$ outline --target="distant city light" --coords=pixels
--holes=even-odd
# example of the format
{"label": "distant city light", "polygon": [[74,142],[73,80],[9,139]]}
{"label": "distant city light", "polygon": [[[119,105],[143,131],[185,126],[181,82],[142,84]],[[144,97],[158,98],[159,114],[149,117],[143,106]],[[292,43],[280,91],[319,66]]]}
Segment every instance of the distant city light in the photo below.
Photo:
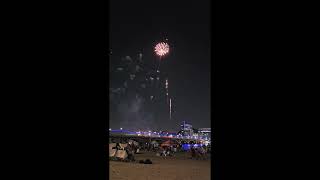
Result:
{"label": "distant city light", "polygon": [[109,128],[109,132],[110,131],[113,129]]}
{"label": "distant city light", "polygon": [[122,130],[122,128],[119,129]]}

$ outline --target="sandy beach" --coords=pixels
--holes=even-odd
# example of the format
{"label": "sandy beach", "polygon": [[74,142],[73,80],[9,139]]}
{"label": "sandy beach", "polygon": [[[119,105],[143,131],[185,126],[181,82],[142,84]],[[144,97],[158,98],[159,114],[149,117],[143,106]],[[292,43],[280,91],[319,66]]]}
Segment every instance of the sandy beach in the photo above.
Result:
{"label": "sandy beach", "polygon": [[[109,161],[109,175],[111,180],[200,180],[210,180],[210,174],[211,164],[210,159],[206,160],[201,160],[189,159],[190,154],[184,153],[179,153],[174,156],[176,157],[159,157],[154,154],[156,153],[148,152],[142,152],[142,154],[136,154],[135,156],[136,162],[125,162]],[[154,164],[139,164],[138,161],[140,160],[144,160],[149,158]]]}

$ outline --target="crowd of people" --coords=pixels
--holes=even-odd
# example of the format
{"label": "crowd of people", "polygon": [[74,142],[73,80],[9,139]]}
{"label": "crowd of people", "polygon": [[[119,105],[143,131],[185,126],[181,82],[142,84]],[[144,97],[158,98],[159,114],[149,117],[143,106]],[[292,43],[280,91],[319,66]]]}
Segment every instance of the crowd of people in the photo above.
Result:
{"label": "crowd of people", "polygon": [[170,156],[174,156],[174,154],[178,152],[178,147],[175,145],[171,146],[167,146],[159,147],[159,148],[154,151],[156,151],[156,155],[159,156],[165,156],[163,157]]}
{"label": "crowd of people", "polygon": [[198,147],[193,147],[190,149],[191,155],[192,160],[193,158],[196,159],[206,159],[208,158],[207,155],[209,152],[207,147],[205,146],[202,146]]}
{"label": "crowd of people", "polygon": [[140,144],[134,141],[130,141],[126,143],[125,142],[125,147],[124,145],[120,143],[116,143],[115,147],[112,147],[112,149],[120,150],[126,152],[127,156],[125,156],[127,160],[131,161],[135,161],[135,154],[139,153],[140,151],[149,152],[153,152],[158,156],[164,156],[162,157],[170,156],[174,156],[176,153],[181,152],[185,152],[187,151],[190,155],[192,160],[193,159],[207,159],[209,154],[211,150],[210,146],[204,146],[206,145],[198,146],[192,146],[188,149],[184,149],[182,144],[177,143],[169,145],[160,145],[156,143],[142,143]]}

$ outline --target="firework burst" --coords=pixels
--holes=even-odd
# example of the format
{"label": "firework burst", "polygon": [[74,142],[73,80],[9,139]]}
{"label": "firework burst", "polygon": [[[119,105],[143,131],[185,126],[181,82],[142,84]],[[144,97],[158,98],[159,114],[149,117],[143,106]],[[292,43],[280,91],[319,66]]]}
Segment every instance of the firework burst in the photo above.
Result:
{"label": "firework burst", "polygon": [[161,57],[165,55],[169,52],[169,46],[168,44],[164,42],[162,42],[158,43],[155,47],[155,50],[154,50],[157,55]]}

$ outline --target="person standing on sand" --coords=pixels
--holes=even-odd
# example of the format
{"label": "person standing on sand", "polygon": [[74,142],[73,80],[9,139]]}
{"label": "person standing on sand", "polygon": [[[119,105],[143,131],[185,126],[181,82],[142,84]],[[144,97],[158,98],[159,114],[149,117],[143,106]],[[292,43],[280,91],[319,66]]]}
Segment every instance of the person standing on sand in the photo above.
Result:
{"label": "person standing on sand", "polygon": [[206,153],[204,148],[202,147],[200,147],[199,150],[200,156],[202,159],[206,159],[205,156],[206,158]]}
{"label": "person standing on sand", "polygon": [[130,161],[131,159],[132,155],[131,157],[132,153],[131,144],[129,143],[125,149],[125,150],[127,153],[128,157],[127,157]]}
{"label": "person standing on sand", "polygon": [[166,150],[164,146],[163,148],[162,155],[165,156],[166,156]]}
{"label": "person standing on sand", "polygon": [[191,158],[193,159],[195,157],[196,153],[194,147],[192,147],[190,151],[191,153]]}

